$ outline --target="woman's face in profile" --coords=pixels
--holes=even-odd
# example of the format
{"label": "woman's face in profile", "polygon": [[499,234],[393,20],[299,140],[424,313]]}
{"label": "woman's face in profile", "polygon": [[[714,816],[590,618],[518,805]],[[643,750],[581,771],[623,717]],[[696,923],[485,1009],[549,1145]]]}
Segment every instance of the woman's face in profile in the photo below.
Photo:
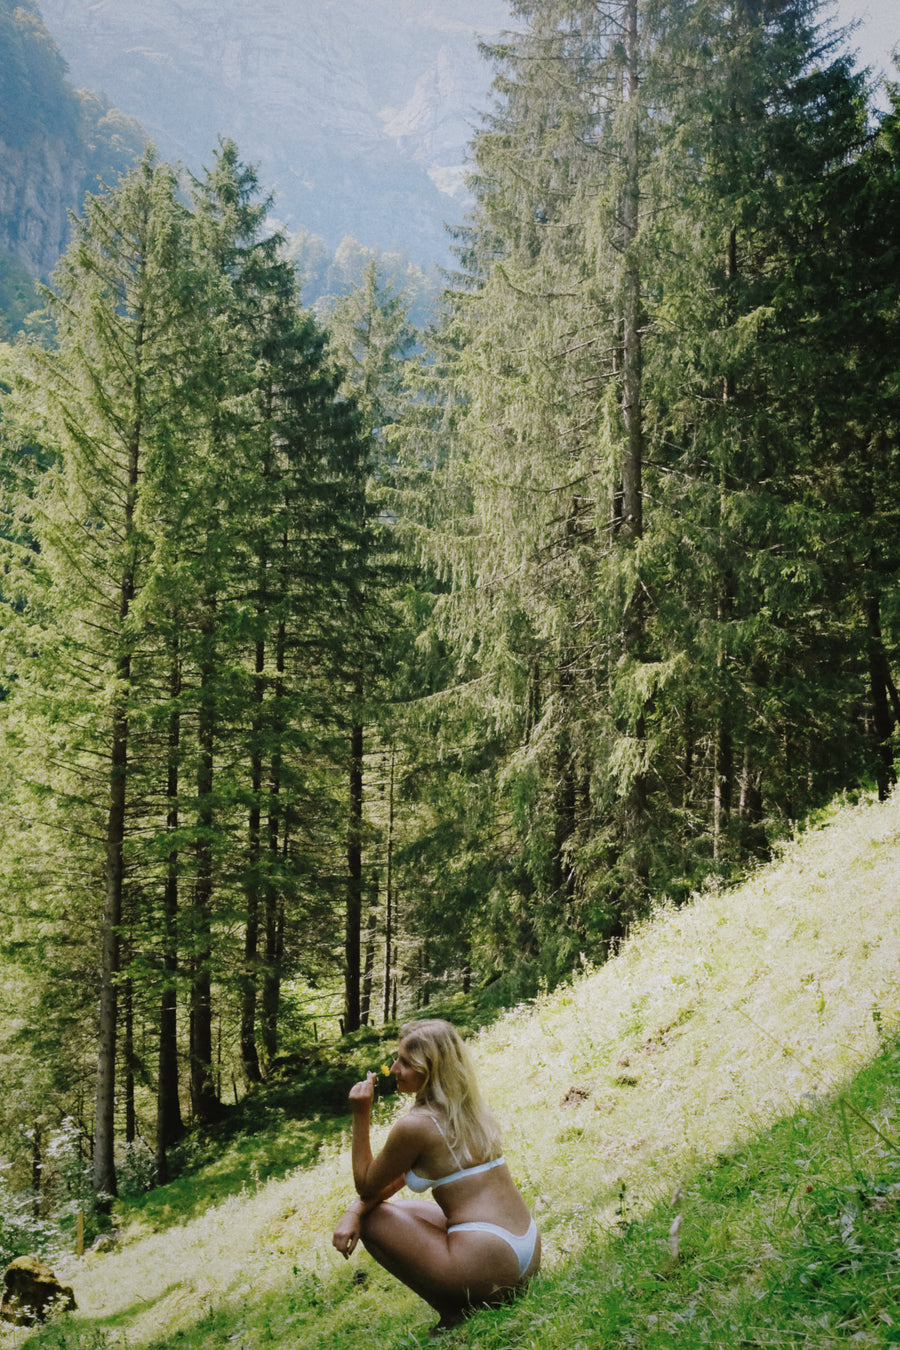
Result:
{"label": "woman's face in profile", "polygon": [[426,1074],[421,1070],[416,1068],[404,1052],[404,1044],[402,1041],[399,1046],[397,1056],[391,1067],[391,1072],[396,1079],[398,1092],[414,1095],[421,1089],[425,1082]]}

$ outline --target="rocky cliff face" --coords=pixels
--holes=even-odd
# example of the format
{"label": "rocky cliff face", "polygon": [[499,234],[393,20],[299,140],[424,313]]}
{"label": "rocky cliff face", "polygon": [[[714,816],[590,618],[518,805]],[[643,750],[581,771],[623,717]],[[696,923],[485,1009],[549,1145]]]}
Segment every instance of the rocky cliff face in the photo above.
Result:
{"label": "rocky cliff face", "polygon": [[405,248],[425,262],[446,255],[443,221],[460,219],[463,153],[479,110],[485,107],[492,72],[477,53],[477,36],[494,34],[510,20],[506,0],[189,0],[41,0],[42,16],[69,64],[71,81],[103,92],[118,108],[140,120],[165,156],[183,159],[194,171],[209,160],[218,135],[234,138],[244,159],[259,163],[261,181],[276,192],[275,212],[291,227],[313,230],[334,246],[349,232],[366,244]]}
{"label": "rocky cliff face", "polygon": [[45,276],[53,269],[69,237],[68,211],[80,209],[85,191],[97,189],[98,180],[111,181],[136,156],[144,140],[139,128],[122,117],[93,94],[77,93],[66,80],[65,65],[42,20],[35,0],[0,0],[0,255],[12,254],[32,277]]}
{"label": "rocky cliff face", "polygon": [[0,140],[0,163],[4,167],[0,179],[0,249],[16,255],[33,277],[46,276],[54,267],[68,241],[68,209],[78,204],[85,171],[85,163],[73,156],[72,144],[57,137],[49,136],[39,141],[32,141],[23,147],[17,147]]}

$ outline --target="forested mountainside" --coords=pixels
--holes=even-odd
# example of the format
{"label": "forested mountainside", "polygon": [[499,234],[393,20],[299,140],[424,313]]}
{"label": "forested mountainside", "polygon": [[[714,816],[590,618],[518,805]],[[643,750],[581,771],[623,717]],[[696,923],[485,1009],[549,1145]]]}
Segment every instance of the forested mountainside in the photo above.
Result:
{"label": "forested mountainside", "polygon": [[186,5],[170,0],[119,0],[115,5],[96,5],[87,0],[43,0],[42,11],[79,84],[101,91],[144,125],[163,154],[199,171],[220,133],[234,139],[276,194],[276,213],[292,229],[304,228],[323,238],[332,251],[348,233],[369,247],[400,248],[427,265],[448,255],[444,221],[457,221],[464,149],[485,102],[491,74],[477,52],[476,34],[498,30],[509,18],[505,0],[329,0],[202,0]]}
{"label": "forested mountainside", "polygon": [[99,181],[114,178],[132,162],[142,143],[141,129],[92,93],[74,90],[66,77],[66,67],[32,0],[0,0],[0,255],[0,292],[7,325],[21,317],[20,309],[29,303],[24,277],[46,276],[53,269],[70,236],[67,212],[80,209],[85,191],[95,189]]}

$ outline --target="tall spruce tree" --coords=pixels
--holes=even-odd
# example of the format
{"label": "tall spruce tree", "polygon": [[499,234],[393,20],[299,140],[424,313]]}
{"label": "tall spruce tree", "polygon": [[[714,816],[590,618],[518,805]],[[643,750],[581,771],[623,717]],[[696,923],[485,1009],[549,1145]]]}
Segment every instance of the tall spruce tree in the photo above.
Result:
{"label": "tall spruce tree", "polygon": [[98,919],[99,1001],[93,1184],[100,1195],[116,1195],[114,1140],[121,932],[132,882],[128,858],[137,824],[128,789],[133,762],[142,754],[132,735],[135,705],[156,695],[146,677],[141,601],[155,569],[153,523],[145,509],[145,499],[172,486],[160,483],[168,461],[160,454],[189,336],[183,281],[186,269],[184,210],[178,203],[174,175],[148,152],[138,167],[107,196],[88,198],[73,244],[57,270],[51,302],[59,335],[58,352],[35,352],[30,369],[31,395],[41,414],[41,435],[56,461],[37,481],[23,509],[30,513],[38,550],[17,555],[24,603],[18,620],[36,652],[18,671],[16,701],[36,727],[66,727],[56,746],[28,766],[28,774],[59,801],[71,800],[80,849],[87,854],[83,886],[103,896]]}
{"label": "tall spruce tree", "polygon": [[[668,221],[667,263],[659,282],[661,320],[650,372],[661,439],[655,458],[666,470],[656,495],[679,523],[680,542],[663,565],[662,581],[674,603],[666,620],[690,662],[680,710],[670,707],[668,717],[682,720],[683,804],[708,836],[714,862],[724,867],[763,838],[765,815],[782,810],[794,815],[834,784],[837,762],[853,752],[841,731],[841,637],[829,618],[828,588],[821,565],[822,541],[833,527],[812,506],[805,484],[817,473],[816,402],[821,393],[813,363],[801,357],[804,331],[818,323],[826,293],[801,295],[795,284],[797,257],[817,255],[816,267],[824,276],[833,264],[821,201],[840,166],[858,156],[866,119],[863,84],[836,54],[837,36],[819,24],[817,4],[683,5],[678,23],[665,31],[654,59],[668,109],[665,136],[668,164],[682,186]],[[828,769],[825,755],[810,775],[816,739],[838,751]],[[805,682],[816,688],[815,698],[800,693]],[[690,82],[671,75],[688,69]]]}
{"label": "tall spruce tree", "polygon": [[[451,472],[466,475],[472,489],[459,530],[451,623],[478,633],[479,664],[503,708],[511,759],[505,780],[514,790],[532,920],[533,944],[564,933],[583,898],[582,880],[597,858],[583,866],[578,854],[605,833],[609,882],[602,902],[614,927],[643,902],[647,880],[645,803],[643,588],[637,567],[643,530],[643,438],[642,344],[646,324],[641,209],[652,145],[642,92],[643,22],[636,5],[625,1],[609,6],[550,3],[517,7],[529,25],[490,53],[499,64],[499,108],[474,144],[477,215],[460,253],[472,279],[454,303],[455,393],[464,408]],[[610,711],[602,726],[585,713],[603,705]]]}
{"label": "tall spruce tree", "polygon": [[[778,226],[791,262],[789,287],[784,287],[779,326],[804,377],[810,405],[803,425],[816,472],[807,459],[803,468],[815,484],[809,496],[829,545],[820,552],[823,594],[827,596],[837,695],[840,720],[834,716],[833,749],[885,798],[895,781],[895,734],[900,711],[895,675],[897,630],[893,598],[900,559],[897,548],[897,390],[892,352],[896,349],[900,276],[891,223],[898,208],[897,139],[898,87],[889,88],[890,110],[871,131],[858,85],[838,68],[829,72],[829,98],[843,97],[844,135],[830,134],[830,171],[821,174],[813,203],[786,212]],[[826,745],[814,749],[815,771],[833,784],[836,770]],[[815,154],[828,125],[808,137],[807,154]],[[857,153],[847,154],[848,130],[856,135]],[[796,415],[796,408],[783,407],[781,416]]]}
{"label": "tall spruce tree", "polygon": [[[353,606],[361,548],[364,448],[353,404],[339,394],[338,378],[328,363],[325,338],[311,316],[299,313],[295,271],[281,256],[281,236],[263,232],[268,203],[260,197],[255,172],[239,162],[234,144],[223,142],[213,169],[196,190],[196,218],[201,252],[211,260],[220,296],[217,329],[212,335],[211,368],[226,374],[232,394],[226,419],[217,406],[206,426],[210,447],[225,447],[230,471],[213,527],[229,531],[227,569],[215,545],[216,632],[232,645],[233,662],[217,659],[218,707],[216,738],[230,777],[207,800],[221,803],[222,857],[234,851],[236,817],[225,803],[244,802],[246,844],[235,853],[229,871],[240,879],[245,916],[241,984],[241,1052],[245,1076],[253,1082],[276,1054],[281,981],[292,937],[310,917],[311,878],[328,876],[315,854],[326,847],[335,737],[334,684],[346,680],[345,663],[353,641]],[[221,686],[222,665],[233,670],[229,687]]]}
{"label": "tall spruce tree", "polygon": [[[414,344],[416,335],[409,322],[409,297],[396,291],[392,281],[380,278],[374,259],[365,266],[361,283],[336,303],[328,325],[334,357],[343,373],[343,390],[355,401],[369,437],[369,458],[359,468],[372,474],[367,484],[361,483],[359,528],[368,532],[369,556],[360,559],[363,569],[350,597],[356,623],[353,647],[358,664],[349,677],[347,891],[345,920],[343,1028],[351,1032],[369,1020],[374,957],[378,864],[368,869],[376,877],[367,907],[365,903],[365,844],[382,852],[387,846],[377,838],[378,828],[366,810],[367,731],[374,731],[375,709],[386,697],[384,653],[387,645],[385,629],[399,617],[386,614],[387,596],[374,582],[374,572],[386,563],[384,540],[377,541],[368,524],[378,511],[386,479],[390,476],[389,428],[399,418],[404,387],[404,362]],[[387,915],[391,908],[390,871],[388,867]],[[385,964],[390,965],[390,936]]]}

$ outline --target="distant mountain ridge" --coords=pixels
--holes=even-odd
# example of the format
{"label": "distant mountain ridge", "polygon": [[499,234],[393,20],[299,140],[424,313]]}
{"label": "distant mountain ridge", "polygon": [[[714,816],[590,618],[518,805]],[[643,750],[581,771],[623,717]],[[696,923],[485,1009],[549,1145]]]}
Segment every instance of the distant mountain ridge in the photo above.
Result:
{"label": "distant mountain ridge", "polygon": [[458,222],[464,210],[462,183],[465,147],[487,101],[492,72],[477,50],[478,36],[493,36],[511,21],[507,0],[190,0],[40,0],[43,17],[69,66],[71,82],[101,92],[125,113],[139,120],[165,157],[182,159],[193,171],[208,163],[218,134],[234,138],[244,159],[259,163],[263,185],[276,193],[275,213],[292,230],[309,229],[333,248],[349,233],[368,246],[404,250],[423,264],[447,258],[446,222]]}

